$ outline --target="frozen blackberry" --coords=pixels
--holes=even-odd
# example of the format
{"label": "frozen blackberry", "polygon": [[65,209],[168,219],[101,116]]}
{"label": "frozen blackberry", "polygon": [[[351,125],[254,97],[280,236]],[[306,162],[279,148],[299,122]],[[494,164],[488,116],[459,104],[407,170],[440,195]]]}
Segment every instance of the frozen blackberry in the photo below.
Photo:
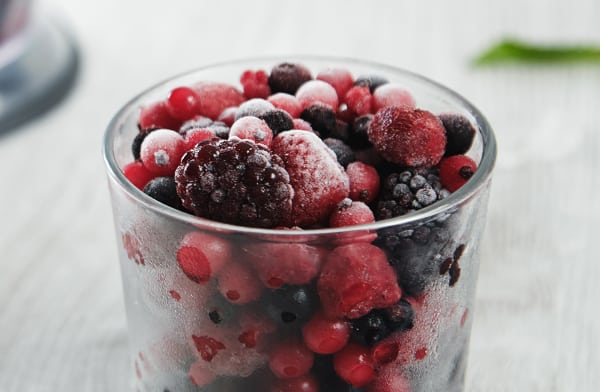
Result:
{"label": "frozen blackberry", "polygon": [[268,148],[250,140],[242,139],[223,140],[218,138],[213,138],[201,142],[184,154],[176,171],[177,192],[185,208],[198,216],[227,223],[256,227],[272,227],[284,225],[289,221],[292,207],[293,190],[290,184],[289,176],[280,157],[270,153]]}
{"label": "frozen blackberry", "polygon": [[297,325],[308,320],[315,311],[318,304],[318,298],[314,289],[306,286],[284,285],[282,287],[268,291],[265,295],[265,301],[267,304],[267,311],[270,317],[276,322],[291,325]]}
{"label": "frozen blackberry", "polygon": [[470,148],[475,137],[476,131],[472,123],[465,117],[461,115],[452,113],[438,115],[446,131],[447,144],[446,145],[445,156],[457,155],[466,153]]}
{"label": "frozen blackberry", "polygon": [[376,219],[381,220],[391,218],[424,208],[449,195],[448,191],[442,187],[439,177],[435,169],[408,169],[402,172],[394,172],[386,176],[382,182],[382,188],[379,195],[379,199],[375,211]]}
{"label": "frozen blackberry", "polygon": [[304,83],[312,79],[312,76],[308,68],[300,64],[286,62],[277,65],[272,68],[268,79],[268,83],[272,94],[280,92],[286,93],[294,95],[299,87]]}
{"label": "frozen blackberry", "polygon": [[355,118],[350,127],[349,128],[350,137],[349,140],[351,146],[355,148],[362,149],[368,148],[372,146],[371,142],[369,141],[367,132],[369,125],[373,118],[373,114],[367,114]]}
{"label": "frozen blackberry", "polygon": [[362,75],[355,79],[354,86],[365,86],[369,87],[370,92],[373,93],[376,88],[384,84],[389,83],[387,79],[381,76],[377,75]]}
{"label": "frozen blackberry", "polygon": [[300,118],[310,123],[312,128],[319,133],[321,138],[325,138],[337,131],[337,121],[335,113],[332,109],[326,106],[318,104],[314,104],[304,109],[300,114]]}
{"label": "frozen blackberry", "polygon": [[384,315],[381,310],[375,309],[367,314],[359,318],[350,321],[351,329],[351,337],[356,342],[371,347],[386,337],[392,332],[388,327]]}
{"label": "frozen blackberry", "polygon": [[336,154],[337,160],[343,167],[347,167],[347,165],[355,160],[354,152],[351,148],[340,139],[332,138],[327,138],[323,140],[326,145]]}
{"label": "frozen blackberry", "polygon": [[276,109],[265,112],[257,117],[264,120],[272,131],[274,136],[280,132],[292,129],[294,128],[293,120],[289,114],[285,111],[281,109]]}
{"label": "frozen blackberry", "polygon": [[173,208],[181,210],[184,210],[181,201],[176,192],[176,183],[173,177],[156,177],[147,183],[142,191],[156,200]]}

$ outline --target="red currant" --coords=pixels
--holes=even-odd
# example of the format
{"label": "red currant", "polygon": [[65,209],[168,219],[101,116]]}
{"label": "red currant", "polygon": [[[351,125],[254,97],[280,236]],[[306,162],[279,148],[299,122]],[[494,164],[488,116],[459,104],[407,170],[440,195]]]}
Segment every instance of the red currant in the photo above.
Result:
{"label": "red currant", "polygon": [[303,375],[307,373],[313,365],[314,355],[301,341],[297,340],[282,341],[270,354],[269,363],[270,368],[275,375],[281,379],[292,379]]}
{"label": "red currant", "polygon": [[302,330],[305,344],[314,352],[320,354],[332,354],[342,349],[346,344],[350,336],[350,329],[348,323],[342,320],[334,320],[326,318],[322,312],[317,312],[304,326]]}
{"label": "red currant", "polygon": [[333,362],[335,371],[343,380],[356,387],[361,387],[369,384],[373,379],[375,375],[375,365],[371,357],[369,349],[354,343],[350,343],[341,351],[335,354]]}
{"label": "red currant", "polygon": [[194,90],[188,87],[179,87],[172,90],[169,95],[166,102],[166,108],[171,117],[183,122],[192,118],[200,112],[200,99]]}

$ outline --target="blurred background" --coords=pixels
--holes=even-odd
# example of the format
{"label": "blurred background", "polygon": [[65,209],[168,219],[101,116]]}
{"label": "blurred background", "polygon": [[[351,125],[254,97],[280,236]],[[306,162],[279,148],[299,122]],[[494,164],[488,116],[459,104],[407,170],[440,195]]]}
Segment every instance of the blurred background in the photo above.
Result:
{"label": "blurred background", "polygon": [[596,247],[600,217],[600,119],[600,63],[472,65],[475,57],[500,39],[511,37],[542,44],[600,44],[600,4],[597,0],[484,2],[475,0],[369,1],[200,1],[108,0],[96,2],[69,0],[1,0],[0,19],[14,6],[31,7],[29,18],[14,12],[8,20],[24,22],[1,32],[0,47],[5,45],[11,32],[25,31],[13,50],[1,52],[7,59],[0,70],[0,115],[20,101],[18,116],[0,127],[0,379],[1,391],[125,391],[130,373],[121,286],[101,145],[104,129],[118,109],[141,90],[175,74],[220,61],[267,55],[308,54],[362,58],[416,71],[460,92],[484,112],[497,133],[499,153],[489,210],[467,378],[467,391],[597,391],[600,387],[600,365],[599,266]]}

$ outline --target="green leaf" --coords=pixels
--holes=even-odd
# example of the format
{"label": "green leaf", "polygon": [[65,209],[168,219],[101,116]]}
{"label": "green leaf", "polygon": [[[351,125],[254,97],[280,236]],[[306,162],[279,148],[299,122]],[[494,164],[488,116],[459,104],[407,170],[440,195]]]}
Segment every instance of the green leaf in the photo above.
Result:
{"label": "green leaf", "polygon": [[596,62],[600,63],[600,46],[590,45],[538,45],[524,42],[512,39],[505,39],[487,49],[474,59],[474,64],[478,66],[491,65],[503,63],[529,63],[548,64],[571,63],[591,63]]}

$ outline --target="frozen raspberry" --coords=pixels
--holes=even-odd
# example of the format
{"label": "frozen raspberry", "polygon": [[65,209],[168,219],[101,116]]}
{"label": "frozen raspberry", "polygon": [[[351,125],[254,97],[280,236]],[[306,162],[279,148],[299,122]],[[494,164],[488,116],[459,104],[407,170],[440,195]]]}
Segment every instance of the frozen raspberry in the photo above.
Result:
{"label": "frozen raspberry", "polygon": [[280,133],[274,138],[272,146],[273,152],[281,157],[289,174],[294,193],[291,218],[292,224],[300,227],[313,225],[324,221],[342,199],[347,197],[349,190],[348,178],[342,166],[338,163],[334,153],[316,135],[303,131],[293,130]]}
{"label": "frozen raspberry", "polygon": [[334,133],[337,125],[337,120],[334,111],[328,107],[320,104],[316,104],[306,108],[300,113],[300,118],[310,123],[312,129],[318,132],[321,138],[325,138]]}
{"label": "frozen raspberry", "polygon": [[240,83],[242,84],[244,96],[249,99],[254,98],[266,98],[270,95],[271,91],[268,82],[268,77],[267,73],[263,70],[259,70],[255,71],[251,70],[245,70],[240,77]]}
{"label": "frozen raspberry", "polygon": [[295,63],[282,63],[272,67],[268,82],[272,92],[275,93],[281,92],[291,94],[295,94],[299,87],[304,83],[312,79],[312,73],[303,65]]}
{"label": "frozen raspberry", "polygon": [[360,116],[370,114],[372,110],[372,96],[370,91],[367,86],[354,86],[350,89],[349,89],[344,97],[344,102],[347,106],[356,116]]}
{"label": "frozen raspberry", "polygon": [[353,150],[340,139],[331,138],[327,138],[322,141],[335,153],[338,163],[344,167],[348,166],[352,162],[356,159],[355,158]]}
{"label": "frozen raspberry", "polygon": [[374,116],[371,114],[368,114],[354,118],[350,124],[349,131],[350,136],[349,143],[352,147],[360,149],[365,149],[371,147],[372,145],[368,137],[368,129],[371,122]]}
{"label": "frozen raspberry", "polygon": [[403,106],[415,109],[415,101],[412,95],[406,89],[399,85],[392,83],[387,83],[376,88],[373,93],[373,108],[375,112],[382,108],[392,106]]}
{"label": "frozen raspberry", "polygon": [[195,128],[187,131],[184,137],[184,141],[185,145],[184,150],[186,151],[190,150],[194,147],[200,142],[206,140],[216,137],[216,135],[214,131],[208,128]]}
{"label": "frozen raspberry", "polygon": [[394,172],[390,174],[382,180],[382,185],[377,206],[375,210],[375,215],[378,220],[387,219],[391,218],[424,208],[449,195],[449,191],[443,187],[436,170],[433,168],[429,169],[409,169],[400,173]]}
{"label": "frozen raspberry", "polygon": [[181,122],[170,115],[168,111],[165,101],[160,101],[141,108],[138,123],[139,128],[143,130],[160,128],[177,130],[181,124]]}
{"label": "frozen raspberry", "polygon": [[224,239],[214,235],[201,232],[190,232],[184,236],[180,243],[176,256],[178,264],[182,270],[192,281],[202,284],[207,282],[218,273],[229,260],[232,252],[230,243]]}
{"label": "frozen raspberry", "polygon": [[189,372],[190,381],[196,386],[200,387],[208,385],[215,381],[217,377],[215,373],[210,370],[206,368],[205,362],[202,360],[196,360],[191,366]]}
{"label": "frozen raspberry", "polygon": [[293,118],[297,118],[300,114],[302,110],[302,107],[296,96],[290,94],[284,93],[277,93],[268,97],[267,100],[272,103],[275,108],[280,109],[285,111]]}
{"label": "frozen raspberry", "polygon": [[243,117],[248,116],[260,117],[262,115],[267,112],[276,109],[269,101],[261,98],[254,98],[246,101],[241,104],[237,109],[235,116],[235,121]]}
{"label": "frozen raspberry", "polygon": [[477,164],[472,159],[465,155],[454,155],[442,159],[439,165],[440,179],[442,183],[450,192],[454,192],[467,182],[470,179],[477,169]]}
{"label": "frozen raspberry", "polygon": [[309,122],[304,120],[300,118],[294,118],[293,121],[293,129],[297,130],[301,130],[308,131],[314,133],[314,130]]}
{"label": "frozen raspberry", "polygon": [[465,117],[459,114],[445,113],[438,116],[446,130],[447,142],[445,156],[465,154],[470,148],[474,139],[476,132],[475,128],[471,122]]}
{"label": "frozen raspberry", "polygon": [[201,109],[199,97],[193,89],[189,87],[178,87],[171,91],[166,101],[166,109],[171,117],[182,122],[186,121],[194,117]]}
{"label": "frozen raspberry", "polygon": [[303,109],[316,104],[320,104],[328,107],[335,112],[337,110],[339,102],[336,90],[329,84],[320,80],[310,80],[299,87],[296,93],[296,96]]}
{"label": "frozen raspberry", "polygon": [[200,102],[200,107],[199,114],[215,120],[226,108],[239,106],[245,99],[241,92],[231,85],[223,83],[202,81],[190,87],[196,92]]}
{"label": "frozen raspberry", "polygon": [[246,256],[256,271],[259,278],[266,287],[273,288],[281,287],[283,284],[300,285],[309,283],[318,273],[326,255],[325,250],[319,247],[298,243],[261,243],[257,242],[243,247]]}
{"label": "frozen raspberry", "polygon": [[307,374],[313,364],[314,354],[299,340],[293,339],[280,342],[271,352],[269,356],[269,366],[273,373],[280,379],[292,379]]}
{"label": "frozen raspberry", "polygon": [[358,225],[371,223],[375,221],[372,210],[364,203],[359,201],[353,201],[350,199],[346,199],[339,204],[337,209],[332,212],[329,221],[329,227],[341,227]]}
{"label": "frozen raspberry", "polygon": [[250,116],[246,116],[238,119],[231,126],[229,133],[229,139],[235,138],[251,140],[258,144],[261,144],[265,146],[270,147],[273,137],[273,133],[266,122],[256,117]]}
{"label": "frozen raspberry", "polygon": [[270,389],[270,392],[319,392],[319,386],[318,382],[315,377],[309,374],[304,375],[296,378],[290,379],[284,379],[278,380],[274,383]]}
{"label": "frozen raspberry", "polygon": [[445,130],[440,120],[434,115],[428,111],[403,107],[388,107],[380,110],[376,113],[368,129],[369,139],[381,155],[388,161],[410,167],[427,167],[436,165],[444,154],[446,142]]}
{"label": "frozen raspberry", "polygon": [[266,147],[249,140],[234,139],[230,140],[210,139],[199,143],[194,149],[187,152],[181,159],[181,163],[176,172],[177,190],[185,208],[198,216],[223,222],[255,227],[274,227],[290,220],[294,192],[290,184],[290,178],[279,156],[270,153]]}
{"label": "frozen raspberry", "polygon": [[266,112],[259,116],[260,119],[264,120],[272,131],[273,135],[277,135],[279,133],[283,131],[294,129],[294,125],[292,117],[284,110],[280,109],[275,109]]}
{"label": "frozen raspberry", "polygon": [[333,86],[336,91],[338,97],[344,97],[347,91],[353,86],[354,80],[352,74],[347,69],[341,68],[328,68],[323,70],[322,70],[317,74],[316,79],[324,81]]}
{"label": "frozen raspberry", "polygon": [[134,185],[139,189],[142,190],[149,181],[153,179],[156,175],[148,170],[141,161],[136,160],[128,164],[123,167],[123,173],[126,178]]}
{"label": "frozen raspberry", "polygon": [[330,317],[340,317],[357,318],[369,313],[372,309],[386,307],[394,304],[400,299],[401,291],[396,281],[396,275],[385,254],[379,247],[366,243],[357,242],[335,248],[329,255],[326,262],[321,271],[317,286],[325,314]]}
{"label": "frozen raspberry", "polygon": [[143,191],[145,193],[156,200],[173,208],[183,210],[183,207],[179,198],[176,192],[176,184],[173,177],[156,177],[150,181],[144,186]]}
{"label": "frozen raspberry", "polygon": [[354,83],[355,86],[364,86],[369,87],[372,94],[376,88],[389,82],[387,78],[377,75],[362,75],[357,77]]}
{"label": "frozen raspberry", "polygon": [[302,327],[302,333],[306,346],[314,352],[320,354],[332,354],[342,349],[346,344],[350,336],[350,329],[347,322],[339,319],[330,319],[324,316],[323,312],[318,312]]}
{"label": "frozen raspberry", "polygon": [[140,157],[145,167],[150,171],[160,176],[172,176],[180,161],[181,157],[185,151],[185,142],[181,135],[176,131],[165,129],[159,129],[148,134],[141,144]]}
{"label": "frozen raspberry", "polygon": [[350,189],[349,196],[353,201],[360,201],[368,204],[372,202],[378,195],[380,184],[380,179],[377,170],[372,166],[359,161],[349,163],[346,169],[346,172],[349,178]]}
{"label": "frozen raspberry", "polygon": [[266,304],[268,315],[276,322],[283,325],[293,325],[297,326],[305,322],[314,314],[319,302],[318,298],[313,288],[307,285],[283,285],[281,287],[267,291],[263,299]]}
{"label": "frozen raspberry", "polygon": [[232,303],[241,304],[246,304],[257,300],[261,294],[263,286],[247,264],[239,262],[230,262],[223,267],[218,276],[218,289],[225,298]]}
{"label": "frozen raspberry", "polygon": [[230,127],[233,123],[235,121],[235,117],[237,113],[238,107],[228,107],[223,110],[219,115],[217,119],[218,121],[223,123],[224,124],[228,127]]}
{"label": "frozen raspberry", "polygon": [[368,348],[354,343],[350,343],[342,350],[334,355],[334,368],[337,374],[346,382],[356,387],[362,387],[368,385],[373,379],[375,375],[375,364],[372,359]]}

